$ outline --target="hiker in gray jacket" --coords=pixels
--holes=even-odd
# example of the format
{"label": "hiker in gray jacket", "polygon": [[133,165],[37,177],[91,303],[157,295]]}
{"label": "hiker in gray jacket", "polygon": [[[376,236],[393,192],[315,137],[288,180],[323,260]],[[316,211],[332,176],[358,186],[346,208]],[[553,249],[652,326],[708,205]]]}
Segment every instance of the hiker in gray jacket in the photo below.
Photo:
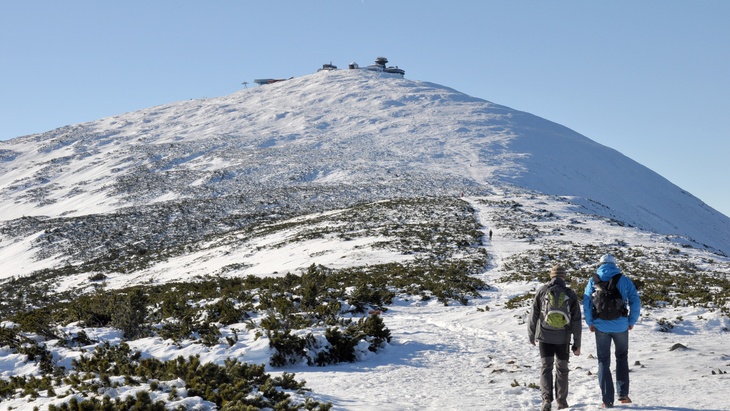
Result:
{"label": "hiker in gray jacket", "polygon": [[[580,355],[582,325],[582,321],[580,308],[581,302],[574,291],[567,287],[565,282],[566,272],[563,267],[555,264],[550,273],[551,280],[538,289],[534,298],[528,325],[528,332],[529,340],[532,345],[539,343],[541,362],[541,370],[540,385],[542,397],[542,411],[550,411],[555,394],[557,401],[558,409],[565,409],[569,407],[567,402],[568,388],[568,363],[571,350],[575,356]],[[557,357],[555,389],[553,392],[553,370],[555,363]],[[573,342],[571,349],[571,335]]]}

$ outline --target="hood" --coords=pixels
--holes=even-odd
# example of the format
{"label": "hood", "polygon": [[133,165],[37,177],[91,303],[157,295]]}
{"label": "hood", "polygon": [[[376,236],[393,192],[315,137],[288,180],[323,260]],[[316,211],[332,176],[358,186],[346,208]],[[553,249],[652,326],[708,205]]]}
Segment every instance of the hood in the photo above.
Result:
{"label": "hood", "polygon": [[613,263],[605,263],[600,265],[597,270],[597,274],[602,281],[607,281],[611,278],[617,274],[621,272],[617,265]]}
{"label": "hood", "polygon": [[548,286],[551,286],[556,284],[560,285],[564,287],[566,286],[566,282],[564,278],[560,277],[554,277],[549,281]]}

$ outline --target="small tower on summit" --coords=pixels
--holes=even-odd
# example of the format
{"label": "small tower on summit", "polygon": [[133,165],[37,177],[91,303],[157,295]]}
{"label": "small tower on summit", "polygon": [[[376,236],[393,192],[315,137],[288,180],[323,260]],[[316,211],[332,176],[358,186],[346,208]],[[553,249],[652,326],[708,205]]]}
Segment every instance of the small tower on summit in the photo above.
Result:
{"label": "small tower on summit", "polygon": [[[370,71],[390,73],[391,74],[397,74],[403,77],[406,71],[397,67],[399,66],[391,67],[387,67],[388,59],[385,57],[377,57],[375,60],[375,64],[373,64],[363,68],[362,69]],[[361,69],[357,63],[354,62],[349,64],[349,69]]]}

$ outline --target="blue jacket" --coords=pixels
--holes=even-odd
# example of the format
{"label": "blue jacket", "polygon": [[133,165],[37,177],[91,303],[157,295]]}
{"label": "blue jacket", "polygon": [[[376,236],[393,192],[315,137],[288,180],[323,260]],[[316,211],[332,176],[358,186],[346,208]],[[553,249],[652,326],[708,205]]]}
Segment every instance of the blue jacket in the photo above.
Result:
{"label": "blue jacket", "polygon": [[[583,300],[584,316],[587,326],[594,325],[598,331],[609,333],[615,333],[627,331],[629,326],[633,326],[638,320],[640,315],[640,300],[636,289],[630,278],[622,275],[617,284],[617,287],[624,300],[628,304],[629,312],[628,317],[622,317],[612,320],[606,320],[593,317],[593,303],[591,297],[595,289],[593,277],[590,278],[584,292]],[[597,274],[601,281],[607,281],[620,272],[619,268],[614,263],[604,263],[598,267]]]}

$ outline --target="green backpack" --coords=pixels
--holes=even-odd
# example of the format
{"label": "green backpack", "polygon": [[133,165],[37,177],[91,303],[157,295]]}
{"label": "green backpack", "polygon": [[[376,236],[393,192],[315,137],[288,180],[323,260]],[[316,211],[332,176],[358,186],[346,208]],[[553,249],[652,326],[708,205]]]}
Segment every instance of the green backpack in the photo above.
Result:
{"label": "green backpack", "polygon": [[543,309],[542,324],[543,328],[555,330],[563,330],[569,328],[571,323],[571,319],[569,303],[570,299],[565,288],[557,284],[550,286],[545,294],[545,298],[543,302]]}

